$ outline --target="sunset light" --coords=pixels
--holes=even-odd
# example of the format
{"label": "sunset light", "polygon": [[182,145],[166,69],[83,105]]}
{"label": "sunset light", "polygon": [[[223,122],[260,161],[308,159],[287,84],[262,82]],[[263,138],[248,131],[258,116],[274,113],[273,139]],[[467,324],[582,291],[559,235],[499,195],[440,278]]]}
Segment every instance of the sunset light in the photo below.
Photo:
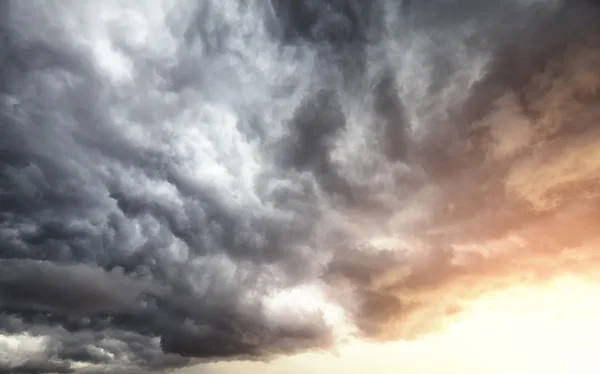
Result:
{"label": "sunset light", "polygon": [[480,300],[474,301],[453,326],[440,334],[444,340],[468,347],[472,355],[463,359],[484,363],[489,373],[543,373],[547,374],[586,373],[600,373],[600,360],[597,355],[597,349],[600,345],[600,284],[585,281],[572,276],[556,278],[548,283],[533,286],[525,285],[518,285],[483,296]]}
{"label": "sunset light", "polygon": [[593,0],[0,0],[0,374],[600,374],[600,2]]}

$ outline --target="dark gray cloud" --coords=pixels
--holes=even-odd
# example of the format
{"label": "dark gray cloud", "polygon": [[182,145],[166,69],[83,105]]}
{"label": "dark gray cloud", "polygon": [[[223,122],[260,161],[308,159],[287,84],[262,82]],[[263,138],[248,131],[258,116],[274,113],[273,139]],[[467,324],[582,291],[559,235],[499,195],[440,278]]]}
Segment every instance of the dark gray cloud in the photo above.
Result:
{"label": "dark gray cloud", "polygon": [[11,374],[33,374],[56,373],[56,374],[63,373],[71,373],[75,371],[65,364],[56,364],[46,361],[42,362],[27,362],[23,364],[18,365],[9,367],[4,367],[0,366],[0,373]]}
{"label": "dark gray cloud", "polygon": [[[119,2],[70,1],[58,4],[42,0],[34,2],[1,1],[0,5],[0,343],[8,356],[0,355],[0,371],[20,373],[161,371],[209,360],[260,359],[333,345],[346,325],[334,316],[343,313],[363,337],[392,338],[418,336],[421,315],[449,314],[458,308],[443,292],[459,299],[474,279],[508,279],[513,272],[508,264],[519,264],[533,273],[565,247],[578,247],[590,240],[597,217],[588,208],[597,205],[596,123],[600,82],[598,71],[599,9],[590,1],[509,1],[485,4],[479,1],[216,1],[156,1],[141,8]],[[577,223],[579,230],[560,230],[565,219]],[[594,263],[596,256],[579,248],[578,256]],[[572,257],[559,257],[566,268],[575,269]],[[503,248],[497,256],[488,255],[492,248]]]}
{"label": "dark gray cloud", "polygon": [[0,265],[0,305],[4,308],[15,308],[47,310],[65,313],[73,313],[92,314],[96,312],[117,310],[131,307],[142,294],[161,296],[167,293],[167,289],[160,286],[133,280],[123,274],[122,270],[114,269],[110,272],[80,264],[74,265],[60,265],[49,262],[35,262],[31,260],[1,260]]}

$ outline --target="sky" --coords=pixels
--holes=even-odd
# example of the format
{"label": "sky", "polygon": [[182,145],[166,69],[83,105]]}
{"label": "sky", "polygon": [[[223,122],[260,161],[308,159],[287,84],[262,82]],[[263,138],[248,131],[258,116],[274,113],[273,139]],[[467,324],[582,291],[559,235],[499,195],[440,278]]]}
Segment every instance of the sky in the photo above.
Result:
{"label": "sky", "polygon": [[123,374],[156,373],[195,374],[416,373],[437,374],[568,373],[597,365],[585,352],[600,343],[600,250],[600,125],[600,6],[591,0],[303,0],[0,0],[0,374]]}

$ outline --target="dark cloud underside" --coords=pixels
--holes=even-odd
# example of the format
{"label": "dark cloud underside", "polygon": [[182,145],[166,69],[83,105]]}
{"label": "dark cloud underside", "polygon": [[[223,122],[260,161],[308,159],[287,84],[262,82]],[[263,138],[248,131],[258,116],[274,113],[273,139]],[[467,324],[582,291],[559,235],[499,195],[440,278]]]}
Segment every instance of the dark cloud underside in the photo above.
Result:
{"label": "dark cloud underside", "polygon": [[600,9],[593,1],[424,1],[284,0],[262,1],[153,1],[141,6],[127,2],[61,1],[0,1],[0,373],[138,372],[161,371],[201,361],[269,357],[332,346],[343,326],[308,305],[315,300],[281,296],[307,288],[317,300],[322,290],[328,305],[343,311],[364,338],[396,339],[417,337],[438,319],[460,309],[456,302],[519,276],[540,278],[561,270],[588,273],[599,260],[587,244],[595,242],[598,203],[600,84]]}

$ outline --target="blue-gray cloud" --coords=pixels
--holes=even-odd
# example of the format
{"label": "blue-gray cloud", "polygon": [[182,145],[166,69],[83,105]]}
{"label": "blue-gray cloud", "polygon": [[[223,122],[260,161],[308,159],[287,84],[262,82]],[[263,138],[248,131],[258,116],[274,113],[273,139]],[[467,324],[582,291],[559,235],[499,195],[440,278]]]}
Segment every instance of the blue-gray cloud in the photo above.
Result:
{"label": "blue-gray cloud", "polygon": [[[477,254],[467,265],[456,265],[456,244],[494,240],[552,220],[568,206],[584,201],[595,205],[594,162],[573,166],[567,161],[595,150],[594,124],[599,90],[597,9],[591,1],[512,1],[484,4],[478,1],[374,1],[370,3],[350,0],[272,1],[156,1],[142,5],[118,1],[38,1],[2,1],[0,15],[0,331],[6,339],[20,340],[25,334],[41,337],[33,357],[16,360],[0,356],[0,372],[27,373],[166,370],[201,360],[260,358],[328,347],[336,341],[336,324],[296,300],[294,318],[276,318],[269,301],[280,292],[309,284],[353,292],[351,300],[331,297],[366,338],[386,335],[401,316],[423,307],[406,293],[429,292],[464,274],[507,271]],[[572,236],[549,232],[554,248],[582,243],[589,231]]]}

